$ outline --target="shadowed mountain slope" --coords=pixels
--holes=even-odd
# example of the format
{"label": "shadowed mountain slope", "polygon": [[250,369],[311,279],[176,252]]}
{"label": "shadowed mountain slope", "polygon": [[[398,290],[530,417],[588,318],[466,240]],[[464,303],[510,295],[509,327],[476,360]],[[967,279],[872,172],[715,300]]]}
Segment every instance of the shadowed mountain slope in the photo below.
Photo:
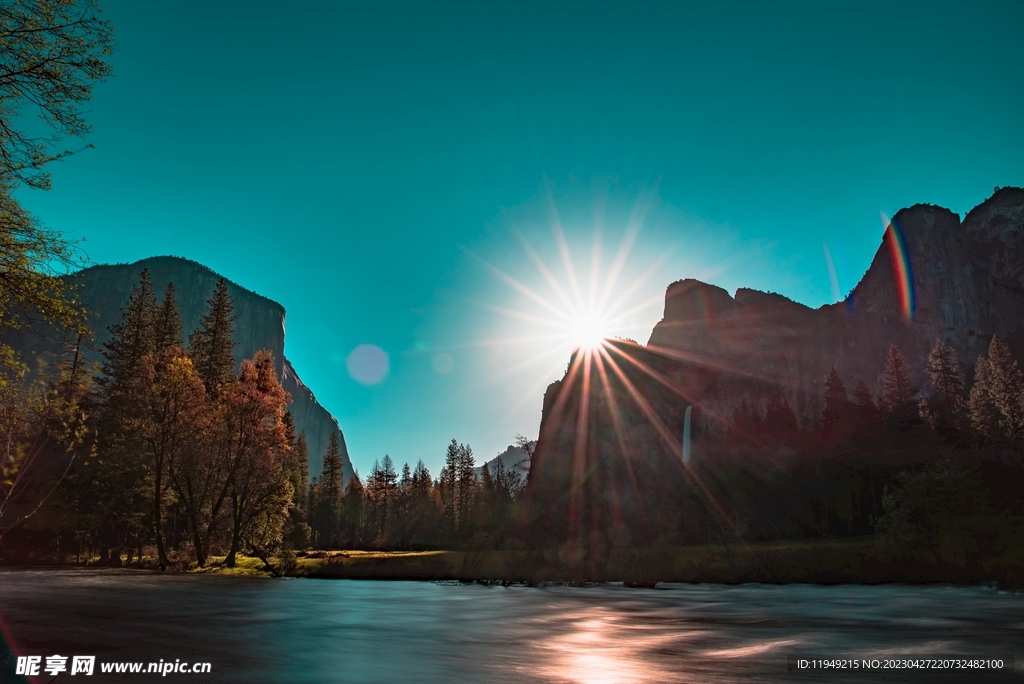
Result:
{"label": "shadowed mountain slope", "polygon": [[[148,258],[131,264],[101,265],[90,267],[66,278],[77,287],[77,296],[90,315],[88,324],[95,334],[85,351],[87,360],[98,364],[102,361],[101,350],[110,337],[109,328],[121,320],[121,311],[142,270],[149,269],[158,300],[162,297],[168,282],[174,283],[186,338],[197,326],[217,282],[223,277],[195,261],[170,256]],[[250,358],[259,349],[269,349],[274,355],[282,385],[293,397],[289,408],[294,418],[297,431],[305,433],[309,449],[310,473],[318,473],[331,431],[338,433],[346,482],[354,473],[341,430],[335,418],[319,404],[311,391],[301,381],[285,354],[285,310],[280,304],[227,280],[236,316],[234,335],[236,359]],[[4,331],[5,341],[20,352],[22,359],[35,369],[40,360],[52,366],[59,348],[36,333],[23,331]]]}

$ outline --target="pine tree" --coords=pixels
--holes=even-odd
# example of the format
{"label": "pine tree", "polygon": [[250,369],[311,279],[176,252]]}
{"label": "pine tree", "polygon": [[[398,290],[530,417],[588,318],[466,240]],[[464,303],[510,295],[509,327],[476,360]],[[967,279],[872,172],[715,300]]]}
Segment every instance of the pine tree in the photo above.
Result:
{"label": "pine tree", "polygon": [[850,402],[843,382],[834,365],[830,369],[825,383],[824,396],[825,405],[822,415],[822,424],[824,432],[828,435],[834,435],[848,419],[850,412]]}
{"label": "pine tree", "polygon": [[884,378],[883,399],[883,407],[886,412],[891,414],[907,408],[917,391],[912,382],[910,371],[901,353],[895,343],[891,343],[887,352]]}
{"label": "pine tree", "polygon": [[[167,566],[160,527],[161,504],[164,494],[159,472],[153,473],[154,465],[147,443],[147,407],[152,390],[154,368],[156,300],[148,269],[144,269],[122,312],[122,321],[109,328],[112,336],[103,349],[104,361],[99,382],[102,405],[98,428],[100,436],[92,477],[98,484],[97,496],[104,500],[103,528],[110,533],[120,529],[121,540],[127,535],[139,537],[143,534],[143,521],[148,517],[155,531],[160,565]],[[113,544],[103,552],[115,551]]]}
{"label": "pine tree", "polygon": [[121,393],[126,392],[139,372],[141,360],[146,355],[152,356],[156,350],[155,323],[156,300],[148,269],[144,269],[140,274],[139,284],[134,286],[127,303],[121,310],[122,320],[110,328],[111,338],[106,344],[103,351],[104,359],[100,384],[104,391],[106,403],[116,399]]}
{"label": "pine tree", "polygon": [[228,290],[226,281],[222,279],[217,282],[213,295],[207,302],[207,311],[201,316],[200,325],[189,337],[189,343],[197,370],[202,378],[208,392],[215,397],[220,396],[224,385],[233,379],[234,355],[235,343],[232,338],[235,316],[233,312],[234,306]]}
{"label": "pine tree", "polygon": [[183,327],[179,308],[176,300],[174,287],[173,283],[168,283],[163,300],[156,314],[154,325],[155,351],[158,356],[170,348],[182,348],[182,335]]}
{"label": "pine tree", "polygon": [[859,379],[854,391],[854,403],[856,410],[858,426],[864,428],[873,424],[877,418],[878,408],[875,402],[871,391],[867,384],[863,379]]}
{"label": "pine tree", "polygon": [[456,440],[452,439],[447,448],[445,459],[445,464],[440,474],[439,485],[444,515],[452,532],[457,528],[459,523],[458,516],[458,500],[457,487],[460,455],[459,446]]}
{"label": "pine tree", "polygon": [[964,398],[964,380],[959,370],[959,363],[952,348],[938,339],[929,356],[928,370],[929,378],[929,397],[922,401],[921,408],[922,417],[939,433],[951,436],[963,427],[966,416],[966,410]]}
{"label": "pine tree", "polygon": [[972,429],[982,440],[995,443],[1001,441],[1002,435],[1000,424],[1000,413],[992,398],[992,376],[991,366],[987,357],[983,355],[978,357],[975,368],[974,382],[969,395],[969,404],[968,408]]}
{"label": "pine tree", "polygon": [[469,515],[476,483],[475,464],[472,448],[466,443],[458,447],[456,475],[458,496],[458,506],[459,528],[463,532],[469,521]]}
{"label": "pine tree", "polygon": [[319,534],[323,546],[329,546],[337,543],[338,529],[342,494],[344,481],[343,476],[343,464],[340,454],[339,440],[336,433],[332,431],[329,440],[327,450],[323,458],[320,479],[320,496],[318,516]]}
{"label": "pine tree", "polygon": [[1024,440],[1024,378],[1006,343],[995,334],[990,344],[988,358],[990,369],[990,394],[992,403],[999,414],[999,423],[1000,431],[1011,444],[1020,445]]}

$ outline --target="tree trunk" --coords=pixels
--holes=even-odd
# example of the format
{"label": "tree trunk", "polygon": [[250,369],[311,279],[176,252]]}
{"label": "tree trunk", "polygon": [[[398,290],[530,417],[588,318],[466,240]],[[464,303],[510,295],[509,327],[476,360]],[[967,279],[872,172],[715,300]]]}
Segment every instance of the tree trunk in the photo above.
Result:
{"label": "tree trunk", "polygon": [[158,459],[156,463],[154,501],[154,526],[158,556],[158,562],[161,570],[166,570],[168,563],[164,545],[161,522],[162,516],[161,506],[162,500],[162,459]]}

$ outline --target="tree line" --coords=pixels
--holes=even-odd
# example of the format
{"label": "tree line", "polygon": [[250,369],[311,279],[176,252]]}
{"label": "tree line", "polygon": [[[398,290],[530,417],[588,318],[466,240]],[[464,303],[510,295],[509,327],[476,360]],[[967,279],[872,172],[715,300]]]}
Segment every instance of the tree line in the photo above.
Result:
{"label": "tree line", "polygon": [[[402,549],[479,547],[498,548],[519,531],[518,500],[525,483],[522,473],[515,469],[507,469],[498,460],[493,469],[484,463],[478,478],[472,448],[453,439],[447,448],[444,466],[435,480],[421,459],[413,468],[406,462],[399,472],[389,454],[375,462],[364,482],[355,474],[344,484],[337,440],[333,435],[324,456],[321,474],[311,482],[307,499],[308,538],[297,537],[294,541],[297,548],[308,545],[321,549],[345,548]],[[520,447],[529,450],[533,444],[520,436],[517,442]]]}
{"label": "tree line", "polygon": [[759,406],[741,400],[718,449],[705,438],[705,455],[694,462],[694,477],[701,480],[721,507],[703,506],[699,496],[684,496],[678,505],[692,513],[676,533],[691,543],[732,538],[761,539],[879,534],[884,546],[894,553],[918,549],[934,560],[964,563],[966,558],[1002,553],[1024,526],[1024,467],[1024,376],[1006,341],[993,334],[987,352],[975,360],[970,384],[952,347],[937,339],[926,361],[926,387],[917,387],[905,358],[894,343],[885,356],[879,397],[860,379],[850,394],[834,366],[825,378],[823,410],[812,424],[801,425],[785,397],[770,396]]}

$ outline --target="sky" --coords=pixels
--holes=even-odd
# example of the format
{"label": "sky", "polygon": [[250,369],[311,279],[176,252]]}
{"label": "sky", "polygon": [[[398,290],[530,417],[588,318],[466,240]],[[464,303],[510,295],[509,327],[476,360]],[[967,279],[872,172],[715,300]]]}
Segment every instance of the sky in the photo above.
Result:
{"label": "sky", "polygon": [[692,276],[724,287],[772,290],[815,308],[842,298],[866,270],[884,232],[880,216],[917,203],[939,204],[963,214],[1001,186],[1024,184],[1024,2],[787,3],[587,2],[216,2],[105,0],[102,8],[115,29],[114,77],[96,87],[89,109],[92,148],[53,166],[53,191],[21,191],[20,198],[46,225],[80,239],[92,263],[116,263],[169,254],[191,258],[286,307],[286,355],[322,404],[340,421],[354,465],[364,475],[386,452],[399,464],[422,459],[436,476],[451,438],[472,445],[479,463],[506,449],[517,433],[537,437],[544,388],[563,374],[579,323],[645,343],[662,313],[664,290],[674,280]]}

